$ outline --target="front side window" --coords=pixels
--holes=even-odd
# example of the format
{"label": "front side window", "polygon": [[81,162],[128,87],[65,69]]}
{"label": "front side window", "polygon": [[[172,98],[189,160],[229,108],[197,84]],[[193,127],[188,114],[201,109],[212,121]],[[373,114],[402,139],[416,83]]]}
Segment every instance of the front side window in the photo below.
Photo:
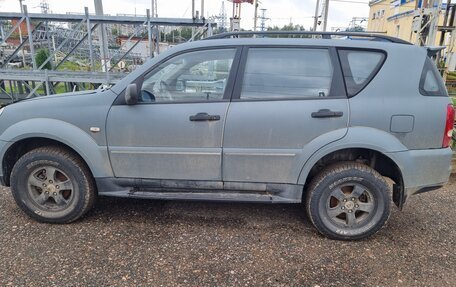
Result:
{"label": "front side window", "polygon": [[215,50],[209,50],[190,52],[175,57],[163,63],[146,75],[142,84],[140,102],[185,102],[215,101],[222,100],[236,51],[235,49],[217,49]]}
{"label": "front side window", "polygon": [[264,100],[289,98],[293,99],[323,97],[329,96],[333,72],[333,68],[328,49],[281,48],[249,48],[240,98],[247,100]]}

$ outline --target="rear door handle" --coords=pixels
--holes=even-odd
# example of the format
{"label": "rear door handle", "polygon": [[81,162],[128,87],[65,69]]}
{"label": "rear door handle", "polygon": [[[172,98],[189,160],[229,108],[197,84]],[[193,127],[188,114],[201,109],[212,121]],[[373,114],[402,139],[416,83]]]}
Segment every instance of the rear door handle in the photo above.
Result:
{"label": "rear door handle", "polygon": [[312,112],[311,116],[313,117],[311,118],[324,118],[337,117],[341,117],[343,116],[343,112],[339,111],[332,111],[328,109],[321,109],[317,112]]}
{"label": "rear door handle", "polygon": [[220,116],[218,115],[210,115],[207,113],[198,113],[195,115],[193,115],[189,117],[189,120],[192,121],[216,121],[220,120]]}

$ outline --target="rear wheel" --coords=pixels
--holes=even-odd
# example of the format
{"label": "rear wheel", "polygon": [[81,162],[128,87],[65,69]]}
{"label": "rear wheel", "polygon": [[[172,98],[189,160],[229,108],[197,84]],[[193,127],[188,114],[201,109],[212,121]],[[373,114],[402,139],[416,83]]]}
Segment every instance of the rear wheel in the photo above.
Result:
{"label": "rear wheel", "polygon": [[20,158],[13,168],[11,176],[11,191],[16,202],[23,211],[34,219],[42,222],[59,223],[67,223],[75,220],[82,216],[93,206],[96,196],[96,192],[91,174],[85,164],[81,159],[68,150],[58,147],[44,147],[30,151]]}
{"label": "rear wheel", "polygon": [[367,238],[377,232],[386,222],[390,213],[390,206],[389,187],[387,183],[381,175],[373,169],[363,164],[352,162],[340,163],[330,166],[321,172],[311,183],[306,198],[306,206],[308,215],[313,224],[320,233],[332,239],[347,240],[355,240]]}

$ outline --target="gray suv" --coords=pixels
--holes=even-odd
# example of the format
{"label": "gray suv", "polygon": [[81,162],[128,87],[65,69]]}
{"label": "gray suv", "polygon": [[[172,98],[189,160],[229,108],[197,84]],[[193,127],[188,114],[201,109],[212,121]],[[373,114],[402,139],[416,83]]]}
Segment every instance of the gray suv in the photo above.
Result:
{"label": "gray suv", "polygon": [[98,195],[149,199],[202,200],[283,203],[303,203],[310,220],[320,233],[332,239],[353,240],[365,238],[377,232],[386,222],[390,213],[390,201],[401,208],[410,195],[437,189],[449,180],[452,152],[449,146],[454,118],[454,111],[441,78],[430,56],[436,50],[415,46],[398,39],[373,34],[337,34],[338,39],[322,32],[323,38],[291,38],[243,37],[240,32],[234,39],[232,33],[176,46],[148,62],[108,89],[36,98],[9,105],[0,110],[0,168],[2,184],[10,187],[17,204],[29,216],[41,222],[68,223],[78,219],[91,209]]}

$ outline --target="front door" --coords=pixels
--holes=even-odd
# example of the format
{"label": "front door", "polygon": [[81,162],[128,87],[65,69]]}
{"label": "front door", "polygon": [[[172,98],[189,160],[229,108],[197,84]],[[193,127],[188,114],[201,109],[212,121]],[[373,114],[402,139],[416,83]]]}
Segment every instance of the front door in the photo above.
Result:
{"label": "front door", "polygon": [[199,50],[180,54],[167,60],[154,68],[140,79],[138,84],[141,88],[141,95],[138,105],[113,104],[107,119],[107,135],[111,162],[115,177],[184,180],[221,180],[222,142],[224,125],[231,95],[231,86],[235,76],[231,71],[238,53],[236,48],[225,48],[221,49]]}
{"label": "front door", "polygon": [[[343,137],[346,133],[348,122],[348,103],[336,51],[330,48],[306,47],[291,47],[254,47],[244,48],[235,90],[227,117],[223,148],[223,181],[282,183],[296,184],[304,163],[311,153],[325,144]],[[321,136],[325,139],[320,141]]]}

